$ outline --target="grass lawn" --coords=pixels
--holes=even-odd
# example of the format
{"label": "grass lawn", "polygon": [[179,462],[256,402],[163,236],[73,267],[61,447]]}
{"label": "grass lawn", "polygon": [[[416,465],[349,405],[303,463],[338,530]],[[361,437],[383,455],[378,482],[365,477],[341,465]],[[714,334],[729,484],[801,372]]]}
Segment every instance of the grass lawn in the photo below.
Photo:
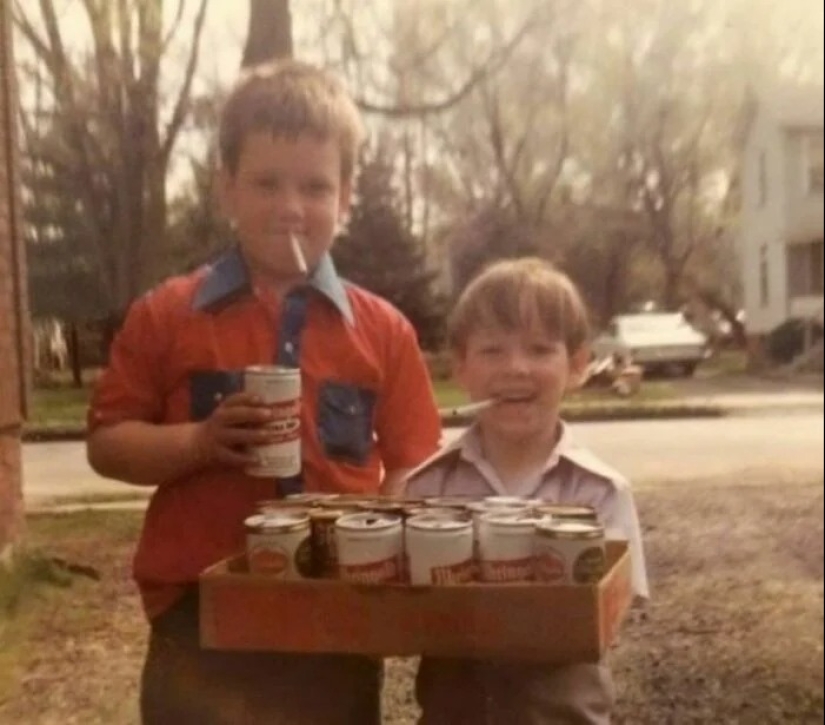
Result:
{"label": "grass lawn", "polygon": [[32,392],[29,416],[29,427],[46,427],[79,426],[85,425],[86,408],[90,394],[90,389],[86,387],[80,388],[64,387],[37,388]]}
{"label": "grass lawn", "polygon": [[84,512],[71,515],[28,515],[25,548],[11,574],[0,567],[0,723],[135,723],[136,684],[146,636],[137,594],[130,579],[129,562],[142,520],[142,512]]}

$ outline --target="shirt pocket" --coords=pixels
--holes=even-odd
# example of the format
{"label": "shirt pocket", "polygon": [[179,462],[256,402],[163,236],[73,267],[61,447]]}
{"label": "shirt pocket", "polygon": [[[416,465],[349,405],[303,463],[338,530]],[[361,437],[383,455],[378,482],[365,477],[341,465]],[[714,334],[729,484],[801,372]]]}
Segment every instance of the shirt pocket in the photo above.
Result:
{"label": "shirt pocket", "polygon": [[201,421],[207,419],[224,398],[243,389],[243,371],[221,370],[201,370],[190,372],[189,377],[190,407],[190,421]]}
{"label": "shirt pocket", "polygon": [[367,461],[373,445],[373,416],[376,399],[375,391],[354,385],[331,381],[324,381],[319,388],[318,411],[318,427],[319,439],[324,453],[328,458],[341,460],[363,466]]}

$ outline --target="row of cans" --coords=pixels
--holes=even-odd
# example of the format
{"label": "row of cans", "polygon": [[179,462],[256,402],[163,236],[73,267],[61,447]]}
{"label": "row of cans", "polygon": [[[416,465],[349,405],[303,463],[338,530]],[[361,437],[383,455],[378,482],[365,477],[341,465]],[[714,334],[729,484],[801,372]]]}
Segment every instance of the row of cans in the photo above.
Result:
{"label": "row of cans", "polygon": [[593,509],[511,497],[490,497],[480,500],[445,498],[408,501],[303,494],[283,500],[262,503],[259,512],[246,520],[247,558],[250,572],[286,578],[336,578],[359,583],[463,584],[475,581],[503,583],[537,581],[544,583],[587,584],[600,580],[606,568],[604,530]]}

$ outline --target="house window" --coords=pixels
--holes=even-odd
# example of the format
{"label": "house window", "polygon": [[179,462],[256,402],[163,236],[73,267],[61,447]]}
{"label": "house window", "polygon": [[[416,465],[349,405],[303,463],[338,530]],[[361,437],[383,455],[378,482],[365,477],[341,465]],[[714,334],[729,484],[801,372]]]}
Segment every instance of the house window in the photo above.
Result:
{"label": "house window", "polygon": [[758,162],[758,206],[763,207],[767,204],[768,194],[767,160],[767,155],[764,150],[760,152]]}
{"label": "house window", "polygon": [[824,248],[823,239],[808,243],[788,246],[788,283],[790,295],[794,297],[815,296],[823,294],[823,252]]}
{"label": "house window", "polygon": [[768,253],[767,245],[763,245],[760,249],[759,273],[760,303],[763,308],[768,306],[770,301],[769,276]]}
{"label": "house window", "polygon": [[825,168],[825,164],[823,158],[825,154],[825,144],[822,131],[818,133],[814,132],[806,136],[805,143],[805,177],[807,193],[813,195],[822,195],[825,191],[825,180],[824,176]]}

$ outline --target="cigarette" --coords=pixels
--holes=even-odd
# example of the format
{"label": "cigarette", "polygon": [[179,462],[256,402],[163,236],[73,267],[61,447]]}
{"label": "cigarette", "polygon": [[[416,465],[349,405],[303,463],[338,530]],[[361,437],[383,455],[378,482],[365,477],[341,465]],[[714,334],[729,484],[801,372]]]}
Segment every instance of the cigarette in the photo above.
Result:
{"label": "cigarette", "polygon": [[494,398],[451,408],[439,409],[440,418],[451,418],[462,417],[476,414],[491,407],[497,402]]}
{"label": "cigarette", "polygon": [[292,252],[299,270],[305,276],[308,272],[308,266],[299,241],[297,235],[290,233],[290,241]]}

